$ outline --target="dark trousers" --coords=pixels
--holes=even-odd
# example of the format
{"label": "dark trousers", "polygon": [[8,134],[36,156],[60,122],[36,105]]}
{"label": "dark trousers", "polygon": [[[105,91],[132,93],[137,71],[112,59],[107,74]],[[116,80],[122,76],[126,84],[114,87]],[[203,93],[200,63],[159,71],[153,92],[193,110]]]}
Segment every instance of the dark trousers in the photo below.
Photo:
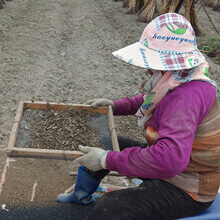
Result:
{"label": "dark trousers", "polygon": [[[176,219],[194,215],[200,213],[209,207],[213,202],[203,203],[197,202],[191,198],[188,194],[181,189],[162,180],[154,179],[141,179],[144,181],[138,187],[125,189],[111,192],[107,193],[99,199],[98,199],[89,219],[104,220],[151,220]],[[139,146],[143,148],[148,146],[146,142],[141,142],[122,137],[119,137],[119,145],[121,150],[127,147]],[[96,172],[85,169],[87,173],[98,179],[101,179],[109,173],[109,171],[105,170],[96,171]]]}

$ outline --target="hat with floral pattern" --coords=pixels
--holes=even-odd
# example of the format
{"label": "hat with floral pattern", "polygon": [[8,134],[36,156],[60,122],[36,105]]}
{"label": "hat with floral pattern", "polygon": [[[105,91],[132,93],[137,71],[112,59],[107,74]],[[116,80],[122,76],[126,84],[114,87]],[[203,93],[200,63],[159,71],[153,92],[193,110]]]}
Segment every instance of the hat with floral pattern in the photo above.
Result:
{"label": "hat with floral pattern", "polygon": [[205,61],[204,57],[198,49],[197,47],[195,35],[194,31],[189,21],[184,17],[176,13],[167,13],[153,19],[145,28],[139,41],[133,44],[123,48],[114,52],[113,51],[113,55],[122,60],[128,63],[145,68],[149,69],[162,70],[177,70],[190,69],[195,67],[199,65]]}

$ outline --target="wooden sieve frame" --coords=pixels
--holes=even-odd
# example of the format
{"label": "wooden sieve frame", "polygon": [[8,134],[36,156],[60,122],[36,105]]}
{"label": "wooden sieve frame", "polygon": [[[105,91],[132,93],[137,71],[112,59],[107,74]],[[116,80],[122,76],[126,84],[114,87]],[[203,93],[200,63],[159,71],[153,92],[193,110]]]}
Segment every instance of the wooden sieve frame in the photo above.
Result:
{"label": "wooden sieve frame", "polygon": [[107,107],[103,107],[93,108],[89,105],[73,104],[58,104],[54,103],[38,102],[20,101],[18,107],[14,122],[13,123],[12,129],[9,140],[8,147],[6,148],[6,152],[9,157],[35,158],[50,159],[73,160],[85,154],[83,152],[77,151],[58,150],[27,148],[15,147],[18,134],[19,128],[25,109],[45,109],[49,105],[52,110],[67,110],[68,108],[85,109],[93,113],[102,113],[107,115],[108,119],[111,136],[112,142],[112,146],[114,151],[120,151],[118,141],[117,135],[114,122],[113,115],[112,106]]}

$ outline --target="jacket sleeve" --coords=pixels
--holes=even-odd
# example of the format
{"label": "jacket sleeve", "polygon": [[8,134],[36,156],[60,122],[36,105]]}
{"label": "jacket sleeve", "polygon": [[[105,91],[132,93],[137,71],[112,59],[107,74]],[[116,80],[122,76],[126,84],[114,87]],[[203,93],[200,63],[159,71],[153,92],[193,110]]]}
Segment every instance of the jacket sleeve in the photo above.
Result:
{"label": "jacket sleeve", "polygon": [[124,98],[120,100],[113,100],[115,107],[114,115],[133,115],[137,112],[139,108],[142,104],[144,100],[143,99],[144,94],[142,94],[131,98],[127,97]]}

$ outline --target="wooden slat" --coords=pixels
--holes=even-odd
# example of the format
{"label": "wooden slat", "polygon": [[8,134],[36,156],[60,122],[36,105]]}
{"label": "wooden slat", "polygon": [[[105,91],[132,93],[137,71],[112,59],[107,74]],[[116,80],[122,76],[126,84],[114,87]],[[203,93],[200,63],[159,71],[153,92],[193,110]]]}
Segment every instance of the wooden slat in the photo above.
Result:
{"label": "wooden slat", "polygon": [[19,122],[14,122],[11,133],[10,134],[9,143],[8,144],[8,148],[13,148],[15,146],[18,132],[19,128]]}
{"label": "wooden slat", "polygon": [[56,150],[39,149],[27,148],[19,148],[15,147],[17,148],[7,149],[6,148],[6,152],[8,156],[13,157],[22,157],[35,158],[54,159],[69,160],[73,160],[79,157],[84,155],[85,154],[79,151],[74,151]]}
{"label": "wooden slat", "polygon": [[19,122],[20,123],[22,119],[23,115],[24,106],[24,102],[22,101],[20,101],[18,107],[17,112],[15,118],[15,122]]}
{"label": "wooden slat", "polygon": [[112,146],[114,151],[120,151],[118,140],[116,131],[114,121],[112,108],[113,107],[109,106],[108,113],[109,124],[111,135],[112,141],[112,145],[114,146]]}
{"label": "wooden slat", "polygon": [[14,122],[13,123],[12,129],[9,140],[8,147],[9,148],[13,148],[15,146],[18,133],[20,123],[22,119],[24,107],[24,103],[21,101],[20,100],[18,107]]}
{"label": "wooden slat", "polygon": [[109,123],[110,131],[115,128],[114,120],[113,115],[112,107],[110,106],[109,105],[108,112],[108,119]]}
{"label": "wooden slat", "polygon": [[[89,105],[73,104],[63,104],[49,103],[50,108],[53,110],[59,110],[64,111],[73,108],[80,109],[84,109],[89,111],[93,113],[100,113],[107,114],[108,112],[108,108],[106,107],[93,108]],[[45,109],[47,107],[48,103],[44,102],[30,102],[26,101],[25,103],[24,101],[25,109]]]}
{"label": "wooden slat", "polygon": [[111,133],[112,140],[113,146],[113,150],[116,151],[120,151],[118,140],[117,136],[116,129],[114,128]]}

